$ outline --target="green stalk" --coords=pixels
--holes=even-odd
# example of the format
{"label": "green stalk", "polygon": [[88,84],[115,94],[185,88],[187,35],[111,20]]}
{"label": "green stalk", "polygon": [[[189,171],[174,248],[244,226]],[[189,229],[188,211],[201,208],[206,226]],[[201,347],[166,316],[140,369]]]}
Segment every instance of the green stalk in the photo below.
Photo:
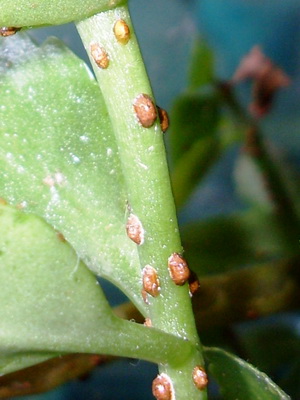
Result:
{"label": "green stalk", "polygon": [[[193,298],[193,304],[196,320],[199,324],[198,329],[201,331],[217,327],[225,327],[233,323],[259,318],[265,316],[289,310],[294,310],[299,309],[300,305],[299,293],[300,291],[300,267],[299,257],[295,257],[250,267],[252,268],[244,268],[217,275],[204,277],[201,281],[201,290]],[[137,322],[141,321],[142,317],[136,307],[131,303],[126,303],[119,306],[114,309],[115,313],[124,319],[133,320]],[[237,293],[236,287],[240,289]]]}
{"label": "green stalk", "polygon": [[[142,225],[145,240],[138,247],[141,270],[141,283],[144,266],[150,265],[156,270],[159,281],[160,293],[156,296],[147,295],[148,307],[148,315],[154,327],[188,340],[195,345],[195,352],[177,369],[167,364],[159,366],[160,372],[168,375],[173,385],[176,400],[187,400],[206,399],[206,390],[197,390],[192,378],[192,371],[196,365],[203,366],[203,358],[192,311],[188,285],[178,286],[171,280],[168,268],[168,258],[174,253],[183,253],[178,230],[176,214],[171,188],[162,134],[158,120],[150,127],[144,127],[138,119],[133,104],[140,94],[145,94],[153,98],[151,89],[130,18],[127,6],[123,6],[102,13],[77,23],[77,28],[90,58],[114,128],[128,195],[128,213],[137,216]],[[127,43],[117,40],[113,30],[116,20],[124,20],[130,30],[130,38]],[[100,48],[100,67],[91,54],[91,46]],[[126,223],[126,218],[124,219],[124,230]]]}

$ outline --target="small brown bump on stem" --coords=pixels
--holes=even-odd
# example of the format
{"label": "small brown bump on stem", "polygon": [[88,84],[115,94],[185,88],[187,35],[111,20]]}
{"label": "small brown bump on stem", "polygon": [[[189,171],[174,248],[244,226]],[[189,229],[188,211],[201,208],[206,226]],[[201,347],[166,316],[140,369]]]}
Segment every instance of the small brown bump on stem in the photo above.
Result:
{"label": "small brown bump on stem", "polygon": [[122,19],[120,19],[116,21],[116,22],[113,29],[114,31],[115,36],[118,42],[125,45],[126,44],[127,44],[130,39],[131,33],[130,34],[130,29],[126,22]]}
{"label": "small brown bump on stem", "polygon": [[159,115],[160,125],[163,133],[165,133],[166,132],[169,126],[169,119],[167,111],[163,109],[158,106],[157,105],[158,117]]}
{"label": "small brown bump on stem", "polygon": [[143,289],[142,288],[141,293],[144,303],[148,305],[149,303],[147,295],[147,292]]}
{"label": "small brown bump on stem", "polygon": [[178,253],[173,253],[168,259],[168,265],[169,271],[171,278],[175,284],[181,286],[185,284],[185,282],[189,280],[190,274],[190,270],[185,259]]}
{"label": "small brown bump on stem", "polygon": [[163,373],[159,375],[153,380],[152,387],[152,392],[154,396],[157,400],[173,400],[174,398],[174,392],[172,383],[168,375],[167,375]]}
{"label": "small brown bump on stem", "polygon": [[7,201],[4,199],[0,197],[0,205],[7,205]]}
{"label": "small brown bump on stem", "polygon": [[157,118],[157,111],[153,101],[149,95],[145,94],[139,94],[135,99],[133,103],[134,110],[138,120],[143,127],[148,128],[149,128],[153,125]]}
{"label": "small brown bump on stem", "polygon": [[190,276],[188,280],[189,285],[189,289],[190,297],[191,297],[199,290],[200,284],[197,275],[192,271],[190,271]]}
{"label": "small brown bump on stem", "polygon": [[160,293],[160,283],[157,275],[157,271],[151,266],[150,265],[146,265],[143,270],[143,289],[149,294],[154,297],[157,297]]}
{"label": "small brown bump on stem", "polygon": [[15,34],[17,34],[15,33],[21,29],[22,28],[12,27],[1,27],[0,30],[0,36],[5,37],[11,36]]}
{"label": "small brown bump on stem", "polygon": [[148,327],[152,327],[152,322],[150,318],[146,318],[144,322],[144,326]]}
{"label": "small brown bump on stem", "polygon": [[138,245],[142,245],[144,242],[144,230],[142,226],[141,222],[137,216],[133,214],[130,214],[128,218],[126,226],[127,236],[134,242]]}
{"label": "small brown bump on stem", "polygon": [[65,242],[66,242],[65,236],[60,232],[57,232],[56,234],[58,239],[60,240],[58,241]]}
{"label": "small brown bump on stem", "polygon": [[196,366],[193,370],[192,374],[193,380],[194,383],[197,388],[197,389],[202,390],[206,389],[206,388],[208,384],[208,379],[207,374],[203,367],[199,366]]}
{"label": "small brown bump on stem", "polygon": [[99,68],[104,69],[108,68],[109,64],[109,57],[107,53],[103,47],[98,43],[95,42],[90,45],[90,49],[91,55],[95,62]]}

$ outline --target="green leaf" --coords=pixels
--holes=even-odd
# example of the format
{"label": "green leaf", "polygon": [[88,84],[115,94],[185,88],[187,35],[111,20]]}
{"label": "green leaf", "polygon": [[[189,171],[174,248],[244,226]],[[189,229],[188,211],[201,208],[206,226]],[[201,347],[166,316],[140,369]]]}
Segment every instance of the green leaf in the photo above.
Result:
{"label": "green leaf", "polygon": [[[8,353],[6,352],[7,350],[1,346],[1,350],[3,352],[0,357],[0,374],[6,374],[41,363],[58,355],[57,353],[35,352],[27,352],[23,351],[18,353],[12,353],[14,352]],[[2,329],[2,323],[0,327]]]}
{"label": "green leaf", "polygon": [[62,24],[76,20],[84,19],[102,11],[105,11],[120,5],[126,3],[126,0],[87,0],[83,1],[79,0],[18,0],[13,1],[9,0],[1,0],[0,5],[0,26],[13,27],[33,26],[42,25],[55,25]]}
{"label": "green leaf", "polygon": [[10,203],[22,208],[25,212],[39,215],[65,236],[89,268],[98,275],[106,278],[121,288],[142,311],[146,308],[141,295],[140,268],[136,245],[128,239],[125,228],[127,209],[127,198],[115,139],[105,105],[97,84],[84,63],[75,56],[57,40],[52,39],[39,48],[24,34],[19,34],[13,37],[0,40],[0,195]]}
{"label": "green leaf", "polygon": [[[242,347],[253,363],[267,372],[273,371],[279,368],[283,365],[297,363],[300,355],[300,339],[297,325],[299,321],[295,317],[295,320],[286,318],[285,320],[266,321],[257,326],[249,326],[245,329],[241,329],[239,333],[239,342]],[[264,348],[263,352],[260,350]]]}
{"label": "green leaf", "polygon": [[244,153],[241,153],[236,162],[234,172],[234,176],[236,184],[236,189],[238,194],[245,200],[250,204],[254,205],[268,212],[273,211],[273,204],[270,198],[269,194],[267,190],[267,186],[261,171],[252,158],[248,155]]}
{"label": "green leaf", "polygon": [[[48,225],[38,218],[26,215],[8,206],[0,206],[0,297],[1,311],[0,334],[0,373],[6,373],[41,361],[55,355],[60,351],[55,349],[55,342],[60,336],[62,341],[72,343],[72,336],[78,336],[81,340],[86,341],[85,335],[100,325],[102,330],[106,330],[105,325],[110,326],[112,318],[112,312],[93,275],[79,260],[72,248],[57,235]],[[64,350],[68,352],[68,344]]]}
{"label": "green leaf", "polygon": [[[238,193],[247,201],[251,204],[254,204],[268,210],[272,209],[274,206],[274,201],[272,198],[272,193],[268,187],[269,183],[264,175],[266,171],[268,173],[267,178],[269,180],[273,179],[272,183],[278,185],[279,182],[274,183],[274,169],[283,183],[286,193],[296,207],[298,207],[300,196],[300,191],[298,183],[299,173],[297,166],[292,163],[284,152],[277,148],[270,148],[268,150],[270,154],[267,160],[258,160],[245,153],[241,153],[236,162],[234,176],[236,181]],[[260,168],[258,165],[259,161],[261,164]],[[269,176],[271,172],[273,175]]]}
{"label": "green leaf", "polygon": [[218,125],[220,118],[220,105],[218,96],[213,92],[192,93],[188,93],[181,96],[176,100],[171,113],[171,121],[172,121],[170,138],[171,152],[173,163],[176,164],[186,152],[190,150],[196,141],[206,137],[211,137],[216,134]]}
{"label": "green leaf", "polygon": [[218,138],[213,136],[211,137],[205,137],[195,141],[190,149],[184,153],[177,163],[172,173],[171,177],[174,197],[177,207],[180,207],[185,201],[199,182],[206,174],[209,169],[217,159],[220,153],[220,144]]}
{"label": "green leaf", "polygon": [[300,396],[300,384],[299,380],[300,372],[299,358],[297,358],[292,364],[289,369],[288,372],[280,382],[280,386],[290,394],[292,399],[298,399]]}
{"label": "green leaf", "polygon": [[275,217],[267,213],[263,213],[254,209],[243,213],[226,216],[220,216],[190,224],[185,225],[182,229],[182,240],[191,269],[200,275],[227,271],[258,262],[264,262],[279,256],[286,254],[286,242],[282,237]]}
{"label": "green leaf", "polygon": [[189,70],[189,89],[196,89],[202,86],[212,83],[214,80],[214,59],[212,51],[204,40],[198,37],[195,41],[191,58],[191,62]]}
{"label": "green leaf", "polygon": [[265,374],[259,371],[250,364],[237,357],[217,348],[206,348],[204,353],[208,366],[208,370],[216,380],[220,386],[220,390],[225,400],[287,400],[291,398],[286,394]]}
{"label": "green leaf", "polygon": [[72,248],[48,225],[38,217],[24,214],[16,209],[1,205],[0,210],[0,291],[1,319],[0,324],[0,373],[7,373],[57,355],[71,352],[98,353],[147,359],[154,362],[165,362],[178,363],[190,355],[192,348],[191,344],[177,337],[127,321],[119,319],[113,313],[95,277],[83,264]]}

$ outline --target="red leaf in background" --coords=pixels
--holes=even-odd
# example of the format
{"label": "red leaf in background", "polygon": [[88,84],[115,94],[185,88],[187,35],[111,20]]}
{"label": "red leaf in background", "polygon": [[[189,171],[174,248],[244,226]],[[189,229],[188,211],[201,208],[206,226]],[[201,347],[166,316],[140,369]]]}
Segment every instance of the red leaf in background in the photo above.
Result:
{"label": "red leaf in background", "polygon": [[274,64],[269,58],[264,55],[259,46],[255,46],[242,60],[232,78],[231,83],[235,84],[247,79],[253,79],[252,98],[252,102],[249,107],[249,109],[253,116],[258,118],[264,116],[270,109],[273,103],[274,96],[280,88],[286,87],[291,83],[290,79],[283,70]]}

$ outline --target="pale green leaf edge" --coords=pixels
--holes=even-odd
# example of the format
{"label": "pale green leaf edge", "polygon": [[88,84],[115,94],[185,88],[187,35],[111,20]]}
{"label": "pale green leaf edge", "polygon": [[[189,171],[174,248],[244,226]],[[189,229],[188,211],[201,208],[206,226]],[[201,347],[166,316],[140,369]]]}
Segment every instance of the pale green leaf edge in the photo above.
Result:
{"label": "pale green leaf edge", "polygon": [[145,359],[154,362],[164,362],[179,364],[193,352],[193,345],[187,341],[161,331],[118,318],[112,311],[94,275],[81,263],[73,249],[57,235],[51,227],[38,217],[31,215],[26,215],[20,211],[8,206],[0,205],[0,297],[1,311],[0,334],[0,373],[8,373],[49,357],[67,353],[96,353]]}
{"label": "pale green leaf edge", "polygon": [[220,386],[221,393],[223,394],[225,400],[291,400],[291,398],[284,392],[264,373],[255,368],[254,366],[239,358],[219,348],[209,347],[204,347],[204,353],[209,372],[210,372]]}
{"label": "pale green leaf edge", "polygon": [[101,94],[94,79],[84,63],[80,60],[58,40],[50,39],[41,47],[37,47],[24,33],[17,36],[0,40],[2,55],[0,62],[1,81],[0,120],[0,138],[1,142],[0,159],[2,174],[0,181],[0,196],[4,198],[11,204],[23,207],[24,212],[36,214],[42,217],[56,229],[60,231],[76,250],[79,256],[93,272],[109,280],[123,290],[143,313],[146,307],[141,295],[141,285],[140,268],[135,244],[128,239],[125,229],[126,221],[126,195],[116,142]]}

